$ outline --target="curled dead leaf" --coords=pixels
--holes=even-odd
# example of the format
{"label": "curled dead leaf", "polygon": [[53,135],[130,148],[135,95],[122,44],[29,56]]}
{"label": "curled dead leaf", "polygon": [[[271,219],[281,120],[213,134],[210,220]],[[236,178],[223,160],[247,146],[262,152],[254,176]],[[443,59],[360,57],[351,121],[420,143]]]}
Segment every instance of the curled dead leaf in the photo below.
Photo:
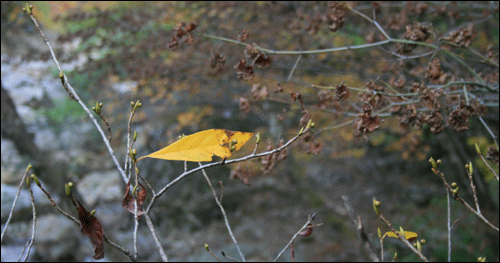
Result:
{"label": "curled dead leaf", "polygon": [[[133,214],[135,213],[135,200],[133,196],[129,193],[130,187],[130,181],[129,181],[126,186],[124,199],[123,199],[122,203],[122,207],[128,211]],[[139,191],[137,195],[138,210],[137,214],[140,219],[140,216],[144,214],[143,207],[143,206],[146,196],[147,193],[143,185],[139,183],[140,187],[141,185],[141,190]]]}
{"label": "curled dead leaf", "polygon": [[305,236],[306,237],[310,236],[313,232],[313,229],[312,224],[308,224],[306,228],[307,229],[305,229],[300,232],[299,231],[299,235]]}
{"label": "curled dead leaf", "polygon": [[95,259],[101,259],[104,257],[103,234],[102,226],[95,216],[91,215],[81,204],[76,198],[78,205],[78,211],[79,219],[81,226],[81,232],[85,235],[89,236],[92,245],[95,253],[93,257]]}

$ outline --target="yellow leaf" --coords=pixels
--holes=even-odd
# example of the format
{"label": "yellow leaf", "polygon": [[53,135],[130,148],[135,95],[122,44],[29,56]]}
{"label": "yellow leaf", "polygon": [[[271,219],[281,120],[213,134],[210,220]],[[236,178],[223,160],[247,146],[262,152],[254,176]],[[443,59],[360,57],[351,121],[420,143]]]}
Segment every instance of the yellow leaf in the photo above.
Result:
{"label": "yellow leaf", "polygon": [[[409,231],[404,231],[405,235],[405,238],[411,242],[417,238],[417,233]],[[397,236],[393,231],[389,231],[385,233],[384,237],[387,236],[397,238]]]}
{"label": "yellow leaf", "polygon": [[239,150],[253,135],[253,133],[226,130],[222,129],[209,129],[184,137],[176,142],[158,151],[142,157],[137,160],[147,157],[168,160],[174,160],[191,161],[195,162],[200,161],[211,161],[214,154],[222,158],[229,158],[232,154],[230,147],[234,146],[233,150]]}

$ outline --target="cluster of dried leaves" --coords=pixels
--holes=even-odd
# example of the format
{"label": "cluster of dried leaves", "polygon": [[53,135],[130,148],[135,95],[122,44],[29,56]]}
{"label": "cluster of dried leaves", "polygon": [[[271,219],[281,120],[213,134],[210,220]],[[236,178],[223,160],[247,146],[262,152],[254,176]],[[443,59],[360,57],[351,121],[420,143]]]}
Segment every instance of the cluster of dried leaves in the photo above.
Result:
{"label": "cluster of dried leaves", "polygon": [[172,35],[171,40],[168,44],[168,48],[172,49],[176,49],[179,45],[179,41],[185,36],[184,42],[188,45],[192,44],[193,40],[194,42],[194,37],[189,33],[197,28],[197,23],[193,22],[190,22],[187,26],[184,22],[180,22],[173,30],[174,30],[174,34]]}
{"label": "cluster of dried leaves", "polygon": [[[334,110],[335,117],[350,108],[346,102],[362,104],[358,119],[355,123],[353,131],[354,136],[364,136],[367,140],[367,135],[380,128],[381,118],[375,112],[388,106],[388,112],[399,119],[399,124],[402,132],[407,133],[411,128],[418,129],[428,126],[432,134],[438,134],[444,131],[447,126],[458,132],[470,129],[470,118],[474,116],[483,117],[487,112],[486,108],[480,100],[471,97],[467,102],[463,97],[451,96],[447,92],[463,89],[459,86],[444,86],[451,81],[456,81],[458,77],[454,72],[443,69],[440,58],[433,58],[424,70],[412,72],[421,76],[421,83],[414,82],[409,86],[401,68],[405,64],[401,60],[387,70],[395,73],[386,84],[380,85],[372,81],[368,82],[363,88],[364,92],[359,92],[356,98],[350,97],[350,89],[343,83],[327,89],[323,88],[318,89],[316,103],[311,103],[312,98],[308,97],[308,106],[304,104],[305,98],[303,94],[285,89],[279,82],[276,89],[272,93],[268,87],[257,82],[251,85],[251,98],[240,97],[239,101],[240,109],[243,114],[249,114],[252,103],[264,100],[275,100],[270,94],[283,93],[290,93],[291,103],[300,102],[301,114],[300,125],[304,125],[310,119],[309,108],[317,108],[323,110]],[[432,22],[415,22],[408,24],[410,13],[423,14],[432,10],[438,15],[443,15],[458,18],[457,10],[444,5],[440,8],[431,7],[426,3],[407,3],[400,13],[387,20],[387,28],[395,30],[405,29],[401,39],[417,42],[434,43],[436,35]],[[323,24],[327,24],[329,29],[334,32],[345,25],[348,11],[344,2],[329,2],[325,13],[308,14],[299,8],[296,16],[288,26],[295,32],[304,30],[312,35],[316,34]],[[450,32],[440,39],[442,48],[450,49],[449,45],[453,44],[460,47],[469,47],[476,35],[473,22],[466,26]],[[247,64],[248,58],[254,58],[263,54],[256,49],[257,44],[253,43],[244,50],[247,60],[240,60],[236,66],[238,79],[251,80],[255,74],[253,65],[257,64],[256,59],[251,65]],[[395,53],[405,55],[413,54],[419,45],[411,43],[396,43],[394,47]],[[319,142],[314,142],[314,136],[304,136],[303,141],[308,143],[308,153],[318,154],[324,146]],[[419,96],[387,96],[394,93],[394,89],[402,93],[413,93]],[[251,33],[245,30],[238,36],[238,41],[245,41]],[[278,114],[278,118],[282,121],[288,117],[287,110],[283,108],[283,113]],[[380,2],[371,2],[375,11],[380,11]],[[494,57],[491,46],[485,56],[489,58]],[[265,170],[274,165],[272,161],[266,160]],[[371,42],[375,41],[375,34],[372,32],[366,35],[371,38]],[[467,90],[474,90],[474,86],[465,85]],[[440,88],[428,87],[432,85],[444,85]],[[271,64],[266,62],[266,67]],[[386,86],[391,85],[391,90]],[[411,100],[415,102],[405,103]],[[474,77],[469,80],[474,81]]]}
{"label": "cluster of dried leaves", "polygon": [[[430,37],[432,24],[427,22],[422,23],[414,22],[413,26],[409,25],[406,26],[406,32],[403,36],[404,39],[413,41],[418,42],[424,42]],[[407,54],[414,50],[417,46],[417,44],[406,44],[397,43],[396,50],[398,54]]]}
{"label": "cluster of dried leaves", "polygon": [[[256,43],[252,45],[248,45],[244,51],[245,59],[241,59],[234,67],[237,71],[237,75],[238,79],[251,80],[254,76],[254,67],[264,69],[270,66],[273,59],[272,57],[266,55],[256,47]],[[248,31],[244,30],[242,34],[248,36]],[[246,40],[246,36],[240,39]],[[246,62],[252,60],[251,64]]]}
{"label": "cluster of dried leaves", "polygon": [[290,29],[295,32],[299,32],[303,30],[307,32],[311,35],[317,34],[320,29],[321,25],[326,25],[331,32],[335,32],[343,27],[345,23],[346,18],[349,13],[345,2],[337,1],[328,1],[328,8],[326,8],[324,13],[317,13],[310,15],[306,13],[299,9],[296,16],[289,25]]}

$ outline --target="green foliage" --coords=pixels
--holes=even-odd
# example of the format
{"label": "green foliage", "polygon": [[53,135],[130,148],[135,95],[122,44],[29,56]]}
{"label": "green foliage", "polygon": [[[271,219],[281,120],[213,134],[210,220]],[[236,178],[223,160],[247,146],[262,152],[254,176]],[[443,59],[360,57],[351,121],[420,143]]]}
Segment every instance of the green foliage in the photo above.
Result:
{"label": "green foliage", "polygon": [[90,19],[74,22],[68,22],[70,23],[64,26],[70,31],[67,33],[75,33],[81,30],[84,30],[89,28],[93,28],[97,26],[98,24],[96,19],[94,18],[90,18]]}
{"label": "green foliage", "polygon": [[54,100],[55,107],[44,111],[44,115],[46,115],[51,122],[55,123],[60,124],[69,120],[70,119],[75,119],[84,117],[86,115],[79,104],[73,100],[68,98],[63,99],[58,99]]}

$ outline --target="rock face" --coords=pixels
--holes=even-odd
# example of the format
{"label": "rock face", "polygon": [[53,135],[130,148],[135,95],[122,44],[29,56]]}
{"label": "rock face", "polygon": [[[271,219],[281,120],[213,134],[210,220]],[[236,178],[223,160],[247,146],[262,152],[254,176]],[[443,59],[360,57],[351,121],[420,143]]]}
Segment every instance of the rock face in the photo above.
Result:
{"label": "rock face", "polygon": [[2,118],[1,133],[2,137],[10,139],[13,141],[16,147],[21,153],[29,156],[35,160],[39,160],[41,155],[37,146],[34,142],[34,135],[28,132],[24,123],[17,112],[16,107],[9,94],[2,85],[1,88],[1,120]]}

